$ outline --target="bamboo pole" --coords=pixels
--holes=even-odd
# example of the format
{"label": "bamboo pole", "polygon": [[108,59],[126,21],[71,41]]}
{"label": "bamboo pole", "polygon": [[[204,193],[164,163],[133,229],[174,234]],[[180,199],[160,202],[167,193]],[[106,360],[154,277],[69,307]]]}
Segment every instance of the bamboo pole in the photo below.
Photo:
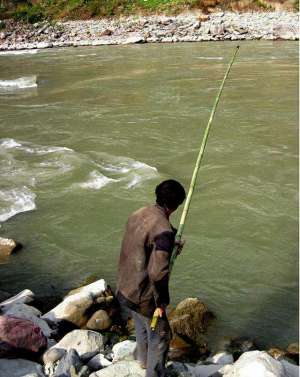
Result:
{"label": "bamboo pole", "polygon": [[[180,247],[178,244],[181,240],[185,224],[186,219],[189,209],[197,178],[201,163],[204,153],[211,126],[222,92],[224,87],[224,85],[239,49],[238,45],[235,50],[226,72],[223,79],[217,96],[214,103],[207,126],[206,127],[199,151],[188,192],[180,220],[178,230],[176,236],[176,244],[174,248],[171,257],[169,269],[169,273],[171,273],[172,269]],[[152,330],[155,330],[159,314],[157,311],[155,311],[151,322],[151,326]]]}

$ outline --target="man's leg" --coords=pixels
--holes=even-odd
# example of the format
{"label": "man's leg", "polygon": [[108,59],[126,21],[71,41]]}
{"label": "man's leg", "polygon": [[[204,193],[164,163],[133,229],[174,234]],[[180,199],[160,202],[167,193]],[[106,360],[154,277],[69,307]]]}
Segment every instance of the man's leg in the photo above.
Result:
{"label": "man's leg", "polygon": [[171,331],[167,317],[164,314],[164,317],[158,319],[157,328],[153,331],[150,327],[150,321],[151,320],[147,319],[148,345],[148,349],[147,368],[146,377],[165,377],[166,373],[165,365],[168,352],[169,348],[169,344],[171,339]]}
{"label": "man's leg", "polygon": [[148,335],[147,328],[145,321],[145,317],[133,311],[131,311],[135,326],[136,336],[137,345],[136,352],[136,358],[140,363],[143,368],[146,368],[147,364],[148,339]]}

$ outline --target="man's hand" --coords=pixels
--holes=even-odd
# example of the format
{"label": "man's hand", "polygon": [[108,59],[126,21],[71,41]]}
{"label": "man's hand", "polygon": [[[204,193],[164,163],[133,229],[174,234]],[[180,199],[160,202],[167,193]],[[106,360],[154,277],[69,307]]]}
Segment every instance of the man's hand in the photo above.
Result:
{"label": "man's hand", "polygon": [[182,251],[183,247],[185,243],[185,240],[179,240],[181,241],[176,240],[175,242],[176,250],[176,256],[180,255]]}
{"label": "man's hand", "polygon": [[161,316],[162,318],[165,312],[165,306],[160,306],[162,307],[157,307],[155,310],[154,315],[155,315],[161,318]]}

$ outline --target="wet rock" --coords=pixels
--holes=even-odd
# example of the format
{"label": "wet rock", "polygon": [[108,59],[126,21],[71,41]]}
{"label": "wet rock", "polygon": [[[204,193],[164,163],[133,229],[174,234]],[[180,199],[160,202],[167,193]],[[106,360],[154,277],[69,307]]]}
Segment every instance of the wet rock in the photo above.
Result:
{"label": "wet rock", "polygon": [[169,353],[168,356],[170,360],[179,360],[184,358],[188,355],[190,354],[192,345],[183,340],[178,334],[174,334],[170,343]]}
{"label": "wet rock", "polygon": [[83,366],[83,364],[76,350],[72,349],[70,349],[60,360],[55,370],[53,377],[74,377],[71,374],[70,370],[72,369],[78,374]]}
{"label": "wet rock", "polygon": [[26,319],[30,321],[41,329],[43,333],[46,337],[50,337],[53,331],[49,326],[46,321],[45,321],[40,318],[41,314],[41,312],[37,309],[31,306],[21,303],[15,303],[17,304],[12,304],[3,306],[2,310],[3,314],[7,315],[8,316],[12,316],[18,318]]}
{"label": "wet rock", "polygon": [[[12,239],[4,238],[0,237],[0,256],[8,256],[12,254],[14,252],[22,248],[22,245]],[[5,38],[0,38],[0,39],[4,39]]]}
{"label": "wet rock", "polygon": [[88,321],[87,311],[95,302],[96,299],[104,292],[106,288],[106,284],[104,280],[100,280],[81,288],[79,292],[66,297],[60,304],[41,317],[51,323],[58,323],[61,321],[66,321],[71,323],[81,328]]}
{"label": "wet rock", "polygon": [[110,366],[113,363],[107,359],[106,359],[104,355],[100,353],[93,357],[87,364],[90,370],[97,371],[103,368]]}
{"label": "wet rock", "polygon": [[104,337],[100,334],[96,332],[89,330],[73,330],[73,331],[64,336],[54,347],[50,348],[50,350],[57,348],[60,349],[60,348],[68,351],[71,349],[75,349],[79,355],[82,360],[90,359],[97,354],[104,351]]}
{"label": "wet rock", "polygon": [[120,361],[105,368],[91,374],[90,377],[145,377],[145,369],[142,369],[137,361]]}
{"label": "wet rock", "polygon": [[299,366],[299,344],[297,343],[293,343],[289,345],[287,349],[287,356],[297,363]]}
{"label": "wet rock", "polygon": [[273,347],[271,348],[267,351],[269,355],[273,357],[275,359],[279,359],[283,357],[286,353],[285,351],[280,349],[276,347]]}
{"label": "wet rock", "polygon": [[283,367],[281,363],[270,356],[267,352],[261,351],[250,351],[244,353],[232,366],[226,365],[221,371],[224,377],[238,377],[253,376],[260,377],[258,376],[279,377],[286,377],[285,372]]}
{"label": "wet rock", "polygon": [[14,357],[18,354],[18,350],[24,352],[33,353],[31,354],[38,353],[42,350],[46,349],[47,343],[47,339],[44,335],[39,327],[35,325],[30,321],[23,319],[2,315],[4,316],[0,316],[0,342],[2,342],[9,347],[7,347],[0,351],[3,355],[1,356]]}
{"label": "wet rock", "polygon": [[112,321],[105,310],[97,310],[88,321],[86,325],[87,328],[93,330],[105,330],[109,328],[111,326],[112,322]]}
{"label": "wet rock", "polygon": [[123,360],[134,360],[134,355],[136,347],[136,342],[128,340],[125,340],[125,341],[115,344],[112,349],[113,355],[113,362],[115,362]]}
{"label": "wet rock", "polygon": [[0,309],[3,309],[4,306],[14,304],[20,303],[24,303],[24,304],[32,302],[34,299],[34,293],[30,290],[27,289],[20,292],[20,293],[0,303]]}
{"label": "wet rock", "polygon": [[187,298],[178,304],[176,308],[170,313],[169,317],[170,321],[170,325],[172,329],[173,334],[177,334],[185,339],[190,339],[194,343],[200,345],[203,343],[203,334],[207,329],[209,324],[214,317],[213,313],[209,311],[205,304],[201,302],[198,298]]}
{"label": "wet rock", "polygon": [[257,349],[257,348],[253,340],[249,339],[250,338],[240,337],[242,338],[238,338],[232,339],[230,340],[226,347],[226,351],[232,354],[234,358],[234,360],[237,360],[243,353]]}
{"label": "wet rock", "polygon": [[28,360],[20,359],[1,359],[0,364],[0,377],[18,377],[22,376],[27,377],[44,377],[44,374],[42,370],[42,366],[38,364]]}

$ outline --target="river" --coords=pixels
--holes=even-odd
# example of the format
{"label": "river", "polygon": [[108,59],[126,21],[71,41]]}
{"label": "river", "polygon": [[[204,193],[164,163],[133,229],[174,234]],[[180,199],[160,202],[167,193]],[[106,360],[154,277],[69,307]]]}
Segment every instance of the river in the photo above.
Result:
{"label": "river", "polygon": [[[233,42],[210,42],[206,43],[157,44],[56,49],[0,54],[0,236],[17,239],[24,244],[24,250],[0,262],[1,289],[14,293],[29,287],[38,295],[62,294],[91,275],[103,278],[114,287],[116,276],[116,267],[124,225],[130,212],[154,200],[153,189],[161,180],[171,178],[179,180],[187,189],[197,153],[215,96],[235,46]],[[174,268],[170,286],[173,305],[183,298],[197,296],[216,313],[217,319],[209,334],[211,343],[223,336],[250,336],[264,345],[286,346],[297,339],[298,333],[298,47],[296,42],[249,41],[243,43],[227,82],[212,128],[184,233],[186,245]],[[180,212],[172,218],[174,227],[178,224]]]}

